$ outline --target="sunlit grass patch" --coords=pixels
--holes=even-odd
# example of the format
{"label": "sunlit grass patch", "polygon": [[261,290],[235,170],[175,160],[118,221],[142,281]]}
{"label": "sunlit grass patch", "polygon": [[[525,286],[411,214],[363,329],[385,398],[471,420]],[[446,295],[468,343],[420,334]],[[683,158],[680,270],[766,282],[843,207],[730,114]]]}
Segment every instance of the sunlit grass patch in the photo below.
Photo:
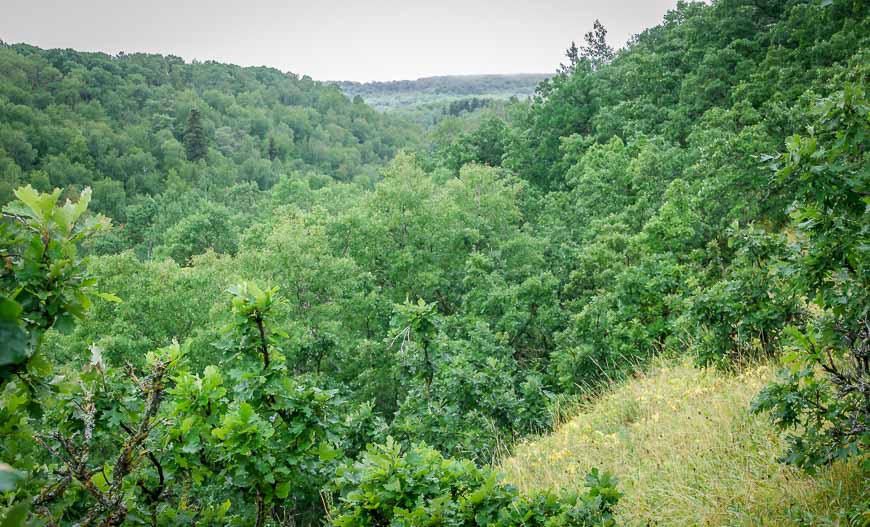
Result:
{"label": "sunlit grass patch", "polygon": [[624,525],[783,525],[816,524],[822,516],[835,517],[843,510],[855,510],[866,484],[855,464],[835,466],[813,477],[777,462],[784,444],[765,417],[749,415],[749,403],[776,371],[773,365],[755,366],[735,375],[697,368],[688,361],[660,365],[642,376],[614,387],[581,411],[577,417],[562,424],[553,434],[524,442],[516,447],[513,456],[500,462],[508,480],[524,491],[545,488],[582,488],[584,474],[594,466],[618,475],[625,495],[618,507],[619,522]]}

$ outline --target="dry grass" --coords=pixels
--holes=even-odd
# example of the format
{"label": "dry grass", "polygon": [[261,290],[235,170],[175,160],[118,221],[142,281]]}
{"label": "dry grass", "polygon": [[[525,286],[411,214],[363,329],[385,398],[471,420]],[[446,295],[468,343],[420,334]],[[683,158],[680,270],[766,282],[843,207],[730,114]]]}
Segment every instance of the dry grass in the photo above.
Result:
{"label": "dry grass", "polygon": [[584,475],[593,465],[618,475],[624,496],[618,507],[619,524],[632,526],[777,525],[819,524],[822,517],[835,517],[842,509],[855,509],[866,484],[855,464],[835,466],[813,478],[777,462],[784,444],[765,418],[748,414],[750,401],[775,372],[770,364],[749,368],[737,375],[700,370],[685,361],[660,365],[646,375],[617,386],[588,406],[575,418],[561,425],[553,434],[518,444],[513,456],[500,462],[508,481],[525,491],[541,488],[583,488]]}

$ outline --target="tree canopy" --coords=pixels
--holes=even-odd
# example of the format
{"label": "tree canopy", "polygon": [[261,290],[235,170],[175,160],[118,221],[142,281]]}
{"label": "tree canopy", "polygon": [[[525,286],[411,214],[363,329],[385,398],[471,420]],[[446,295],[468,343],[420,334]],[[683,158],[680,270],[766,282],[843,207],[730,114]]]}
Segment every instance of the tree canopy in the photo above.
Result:
{"label": "tree canopy", "polygon": [[[585,492],[521,495],[486,466],[524,437],[553,429],[564,404],[579,404],[663,354],[690,355],[700,366],[736,370],[756,360],[782,361],[784,371],[752,405],[790,436],[784,460],[809,471],[844,461],[868,467],[868,153],[868,4],[860,1],[719,0],[678,4],[662,21],[614,52],[597,20],[582,46],[568,48],[569,63],[538,85],[533,97],[471,112],[462,105],[427,131],[342,95],[336,87],[266,68],[246,68],[141,54],[112,56],[18,45],[0,47],[0,262],[0,489],[5,522],[29,518],[59,525],[475,525],[612,526],[621,492],[609,473],[593,471]],[[843,516],[857,522],[866,517],[866,503],[843,503]]]}

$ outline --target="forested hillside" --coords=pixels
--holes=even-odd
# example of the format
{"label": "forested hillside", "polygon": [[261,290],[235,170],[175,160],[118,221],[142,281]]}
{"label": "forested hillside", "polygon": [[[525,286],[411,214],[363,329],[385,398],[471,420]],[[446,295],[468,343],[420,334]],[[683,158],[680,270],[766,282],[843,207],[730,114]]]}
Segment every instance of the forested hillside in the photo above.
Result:
{"label": "forested hillside", "polygon": [[[513,487],[489,466],[527,436],[551,431],[564,408],[593,400],[613,382],[641,375],[660,355],[677,356],[700,367],[738,373],[760,362],[783,370],[751,398],[751,412],[768,420],[779,460],[814,476],[864,481],[870,471],[870,380],[868,318],[870,172],[868,166],[870,5],[860,0],[721,0],[682,4],[619,51],[611,48],[599,23],[567,52],[566,63],[526,101],[517,100],[476,120],[449,120],[425,134],[323,84],[266,69],[186,63],[170,57],[100,55],[12,46],[0,48],[0,161],[6,186],[0,236],[0,334],[7,344],[0,354],[0,489],[7,524],[101,525],[568,526],[614,526],[621,493],[641,488],[593,468],[569,488]],[[818,522],[864,525],[870,495],[846,491]],[[763,525],[769,514],[750,499],[733,521]],[[634,518],[637,524],[676,525],[680,515]],[[631,452],[645,468],[657,454],[647,449]],[[729,441],[755,441],[753,434],[728,434]],[[801,525],[801,515],[776,517]]]}
{"label": "forested hillside", "polygon": [[402,147],[414,146],[416,130],[344,97],[334,87],[268,68],[246,68],[214,63],[185,63],[179,57],[135,54],[117,56],[62,50],[44,50],[24,45],[0,45],[0,202],[10,201],[13,188],[26,183],[43,192],[55,187],[74,189],[89,186],[95,191],[91,209],[108,215],[124,228],[115,230],[108,242],[110,252],[134,247],[142,253],[159,246],[184,253],[211,246],[222,252],[234,252],[238,242],[232,231],[246,228],[257,216],[243,207],[284,178],[323,182],[356,180],[370,185],[382,165]]}
{"label": "forested hillside", "polygon": [[335,83],[344,94],[353,99],[358,97],[377,110],[404,117],[425,127],[433,126],[446,117],[471,113],[483,108],[502,108],[507,101],[515,99],[524,100],[534,95],[537,85],[552,75],[546,74],[513,74],[509,75],[473,75],[428,77],[412,80],[364,83],[345,81]]}
{"label": "forested hillside", "polygon": [[409,80],[363,83],[348,81],[342,81],[334,83],[350,98],[359,96],[376,109],[383,109],[432,101],[437,99],[479,97],[507,99],[511,97],[524,98],[533,95],[538,84],[552,75],[531,73],[529,74],[482,75],[439,76]]}

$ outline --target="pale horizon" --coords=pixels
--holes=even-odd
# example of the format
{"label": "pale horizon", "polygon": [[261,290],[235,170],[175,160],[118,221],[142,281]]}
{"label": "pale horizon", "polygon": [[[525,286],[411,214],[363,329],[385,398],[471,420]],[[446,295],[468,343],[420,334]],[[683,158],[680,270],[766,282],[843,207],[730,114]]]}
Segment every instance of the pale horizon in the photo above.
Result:
{"label": "pale horizon", "polygon": [[147,4],[101,0],[62,3],[44,0],[6,0],[0,25],[0,39],[10,44],[24,43],[47,49],[59,48],[116,55],[120,53],[148,53],[179,56],[186,61],[214,61],[242,66],[266,66],[324,81],[383,82],[441,76],[552,73],[564,59],[564,52],[573,40],[579,43],[596,18],[608,29],[608,41],[615,49],[623,46],[630,37],[660,23],[667,11],[674,8],[677,0],[609,0],[475,1],[447,0],[437,3],[417,1],[377,0],[349,3],[338,0],[323,0],[316,4],[293,1],[261,0],[241,5],[226,1],[155,0]]}

